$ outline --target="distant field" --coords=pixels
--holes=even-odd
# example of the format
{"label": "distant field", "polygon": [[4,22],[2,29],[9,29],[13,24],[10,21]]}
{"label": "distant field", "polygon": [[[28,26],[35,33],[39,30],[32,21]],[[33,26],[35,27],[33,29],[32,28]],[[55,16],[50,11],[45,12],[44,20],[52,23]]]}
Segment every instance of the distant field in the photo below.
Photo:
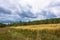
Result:
{"label": "distant field", "polygon": [[12,26],[13,27],[0,28],[0,40],[60,40],[60,24],[43,24],[41,25],[35,25],[23,26],[14,26],[16,27]]}
{"label": "distant field", "polygon": [[47,29],[60,29],[60,24],[44,24],[40,25],[35,25],[23,26],[16,26],[15,27],[13,26],[9,28],[20,29],[31,29],[36,30]]}

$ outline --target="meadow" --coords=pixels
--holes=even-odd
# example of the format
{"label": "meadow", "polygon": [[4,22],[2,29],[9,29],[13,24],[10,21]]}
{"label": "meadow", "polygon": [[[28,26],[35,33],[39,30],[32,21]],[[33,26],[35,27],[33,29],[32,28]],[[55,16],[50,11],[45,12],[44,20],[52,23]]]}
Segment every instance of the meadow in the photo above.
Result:
{"label": "meadow", "polygon": [[42,24],[40,25],[31,25],[27,26],[29,25],[25,26],[14,26],[2,28],[0,28],[0,40],[60,40],[60,24]]}

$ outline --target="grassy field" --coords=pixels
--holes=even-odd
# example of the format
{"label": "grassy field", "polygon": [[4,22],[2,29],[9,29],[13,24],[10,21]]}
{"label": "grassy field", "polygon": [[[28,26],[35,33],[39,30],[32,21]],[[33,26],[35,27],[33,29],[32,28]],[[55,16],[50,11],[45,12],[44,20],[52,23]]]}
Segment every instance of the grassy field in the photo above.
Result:
{"label": "grassy field", "polygon": [[41,25],[35,25],[23,26],[16,26],[15,27],[13,26],[9,28],[20,29],[24,29],[33,30],[37,30],[48,29],[60,29],[60,24],[43,24]]}
{"label": "grassy field", "polygon": [[16,27],[12,26],[13,27],[0,28],[0,40],[60,40],[60,24],[44,24],[42,25],[35,25],[23,26],[14,26]]}

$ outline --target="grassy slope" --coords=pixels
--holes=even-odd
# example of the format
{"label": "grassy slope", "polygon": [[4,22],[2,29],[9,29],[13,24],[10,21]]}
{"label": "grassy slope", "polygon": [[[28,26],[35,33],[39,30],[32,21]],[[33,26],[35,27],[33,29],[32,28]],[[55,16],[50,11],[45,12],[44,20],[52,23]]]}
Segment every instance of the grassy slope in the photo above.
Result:
{"label": "grassy slope", "polygon": [[24,26],[15,26],[17,27],[13,26],[9,28],[20,29],[28,29],[32,30],[30,29],[35,30],[47,29],[60,29],[60,24],[44,24],[42,25],[36,25]]}
{"label": "grassy slope", "polygon": [[[0,28],[0,40],[60,40],[60,24],[45,24],[41,25],[34,25],[26,26],[22,26],[20,27],[21,26],[13,27]],[[31,29],[32,29],[32,30],[31,31]],[[35,31],[35,29],[36,29],[36,30]],[[41,29],[43,30],[40,30]]]}

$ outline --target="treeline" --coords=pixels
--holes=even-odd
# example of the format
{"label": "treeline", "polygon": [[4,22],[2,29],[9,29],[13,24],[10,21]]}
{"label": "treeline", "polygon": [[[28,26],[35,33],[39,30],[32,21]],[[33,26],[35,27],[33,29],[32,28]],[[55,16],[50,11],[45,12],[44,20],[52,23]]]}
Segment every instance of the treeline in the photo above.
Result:
{"label": "treeline", "polygon": [[33,25],[45,24],[56,24],[60,23],[60,18],[52,18],[52,19],[40,20],[32,21],[26,22],[22,22],[22,21],[9,24],[6,24],[0,23],[0,27],[12,26],[22,26]]}
{"label": "treeline", "polygon": [[6,24],[2,23],[0,23],[0,27],[2,28],[8,26]]}
{"label": "treeline", "polygon": [[21,21],[16,23],[8,24],[10,26],[21,26],[30,25],[34,25],[45,24],[56,24],[60,23],[60,18],[54,18],[50,19],[42,20],[31,21],[27,22],[23,22]]}

